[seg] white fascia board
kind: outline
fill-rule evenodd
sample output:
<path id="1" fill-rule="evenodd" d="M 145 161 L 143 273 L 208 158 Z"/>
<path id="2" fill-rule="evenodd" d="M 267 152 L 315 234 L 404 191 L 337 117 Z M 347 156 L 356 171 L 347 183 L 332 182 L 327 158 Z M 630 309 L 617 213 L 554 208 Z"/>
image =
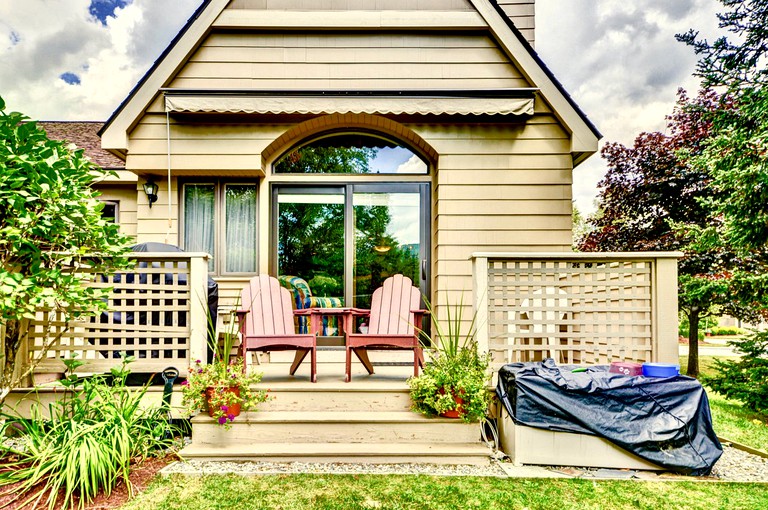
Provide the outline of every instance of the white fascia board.
<path id="1" fill-rule="evenodd" d="M 491 32 L 507 55 L 516 65 L 532 86 L 540 89 L 539 94 L 553 109 L 555 115 L 564 125 L 571 134 L 571 153 L 595 153 L 598 148 L 598 138 L 546 73 L 512 32 L 500 15 L 490 4 L 489 0 L 469 0 L 487 23 Z"/>
<path id="2" fill-rule="evenodd" d="M 159 92 L 185 63 L 187 59 L 207 34 L 214 22 L 230 2 L 230 0 L 212 0 L 163 59 L 139 87 L 101 135 L 102 146 L 105 150 L 124 152 L 128 150 L 128 133 L 139 119 L 143 113 L 156 97 Z"/>

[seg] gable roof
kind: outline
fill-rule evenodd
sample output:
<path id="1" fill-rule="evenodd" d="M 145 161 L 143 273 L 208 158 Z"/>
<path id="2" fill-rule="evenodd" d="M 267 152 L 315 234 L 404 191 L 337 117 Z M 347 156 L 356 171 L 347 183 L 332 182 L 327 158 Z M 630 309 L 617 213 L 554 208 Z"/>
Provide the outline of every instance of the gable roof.
<path id="1" fill-rule="evenodd" d="M 482 24 L 497 41 L 510 60 L 539 92 L 540 96 L 552 106 L 555 115 L 571 133 L 571 152 L 576 165 L 597 151 L 597 143 L 601 135 L 545 65 L 496 0 L 469 0 Z M 114 113 L 109 118 L 100 132 L 103 148 L 124 155 L 127 149 L 127 135 L 147 108 L 212 29 L 213 26 L 231 0 L 205 0 L 174 39 Z M 309 30 L 316 21 L 301 19 L 294 22 Z M 274 21 L 267 18 L 259 20 L 259 27 L 264 28 Z M 463 23 L 471 23 L 474 30 L 478 28 L 477 19 L 468 20 L 465 16 Z M 281 20 L 301 18 L 295 16 L 276 16 Z M 460 28 L 462 21 L 458 20 L 453 28 Z"/>
<path id="2" fill-rule="evenodd" d="M 125 169 L 125 162 L 101 147 L 101 140 L 98 134 L 103 125 L 101 121 L 39 121 L 35 123 L 45 131 L 50 139 L 71 143 L 84 150 L 85 154 L 92 162 L 105 169 L 120 170 Z"/>

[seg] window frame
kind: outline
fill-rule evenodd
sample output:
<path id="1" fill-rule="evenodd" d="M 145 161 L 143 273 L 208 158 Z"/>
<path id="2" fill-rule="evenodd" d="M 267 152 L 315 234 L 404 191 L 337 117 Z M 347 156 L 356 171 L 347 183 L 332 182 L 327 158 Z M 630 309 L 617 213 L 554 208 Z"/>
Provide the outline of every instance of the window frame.
<path id="1" fill-rule="evenodd" d="M 347 129 L 349 128 L 326 131 L 311 137 L 303 139 L 284 151 L 272 164 L 272 174 L 275 176 L 345 176 L 375 176 L 384 177 L 388 176 L 425 177 L 432 175 L 432 166 L 428 158 L 420 151 L 416 148 L 402 140 L 371 130 L 359 129 Z M 277 172 L 276 167 L 281 160 L 289 154 L 293 152 L 308 146 L 320 140 L 336 137 L 346 135 L 361 135 L 390 142 L 406 149 L 419 158 L 425 165 L 426 171 L 419 173 L 399 173 L 395 172 L 385 173 L 357 173 L 353 172 L 345 173 L 335 173 L 313 172 L 305 173 Z"/>
<path id="2" fill-rule="evenodd" d="M 184 238 L 186 213 L 185 208 L 186 185 L 210 185 L 214 187 L 214 253 L 209 254 L 214 258 L 210 272 L 211 276 L 227 277 L 250 276 L 258 274 L 259 262 L 259 203 L 260 197 L 259 188 L 260 184 L 258 180 L 251 179 L 207 178 L 179 180 L 179 245 L 186 251 L 186 239 Z M 226 188 L 230 185 L 249 185 L 254 187 L 255 193 L 255 248 L 254 252 L 255 262 L 255 272 L 234 272 L 226 271 Z"/>
<path id="3" fill-rule="evenodd" d="M 108 204 L 114 206 L 115 213 L 112 222 L 119 225 L 120 205 L 120 200 L 104 199 L 100 199 L 99 201 L 106 205 Z M 104 209 L 102 209 L 102 218 L 106 218 L 103 214 Z"/>

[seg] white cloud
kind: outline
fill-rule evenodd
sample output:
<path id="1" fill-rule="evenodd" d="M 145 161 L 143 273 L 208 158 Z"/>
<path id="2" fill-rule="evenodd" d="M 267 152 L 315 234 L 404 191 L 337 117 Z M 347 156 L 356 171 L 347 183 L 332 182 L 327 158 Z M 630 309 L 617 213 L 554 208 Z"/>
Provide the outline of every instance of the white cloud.
<path id="1" fill-rule="evenodd" d="M 172 2 L 159 2 L 155 0 L 137 0 L 115 11 L 114 17 L 108 17 L 106 27 L 88 13 L 90 0 L 25 0 L 22 8 L 15 2 L 0 2 L 0 39 L 7 42 L 0 45 L 0 92 L 10 109 L 21 111 L 33 118 L 45 120 L 104 120 L 117 108 L 198 6 L 202 0 L 179 0 Z M 69 85 L 59 77 L 68 71 L 80 77 L 80 85 Z"/>
<path id="2" fill-rule="evenodd" d="M 647 0 L 643 2 L 627 2 L 623 0 L 571 0 L 536 0 L 536 48 L 542 58 L 578 104 L 603 134 L 602 147 L 606 141 L 632 144 L 636 136 L 644 131 L 665 130 L 665 116 L 671 113 L 679 86 L 686 88 L 694 95 L 699 81 L 691 75 L 695 69 L 696 57 L 691 49 L 675 40 L 675 34 L 694 28 L 705 34 L 717 34 L 715 14 L 721 6 L 716 0 Z M 596 185 L 607 169 L 598 153 L 574 171 L 574 197 L 581 212 L 591 212 L 596 194 Z"/>

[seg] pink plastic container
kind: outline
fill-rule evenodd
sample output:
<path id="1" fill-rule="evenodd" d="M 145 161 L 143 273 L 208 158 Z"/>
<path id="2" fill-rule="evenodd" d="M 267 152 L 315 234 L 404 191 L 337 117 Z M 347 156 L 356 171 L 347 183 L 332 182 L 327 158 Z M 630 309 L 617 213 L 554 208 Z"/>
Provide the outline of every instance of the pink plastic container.
<path id="1" fill-rule="evenodd" d="M 608 372 L 620 374 L 628 376 L 635 376 L 642 375 L 643 371 L 642 368 L 642 364 L 638 363 L 630 362 L 612 362 Z"/>

